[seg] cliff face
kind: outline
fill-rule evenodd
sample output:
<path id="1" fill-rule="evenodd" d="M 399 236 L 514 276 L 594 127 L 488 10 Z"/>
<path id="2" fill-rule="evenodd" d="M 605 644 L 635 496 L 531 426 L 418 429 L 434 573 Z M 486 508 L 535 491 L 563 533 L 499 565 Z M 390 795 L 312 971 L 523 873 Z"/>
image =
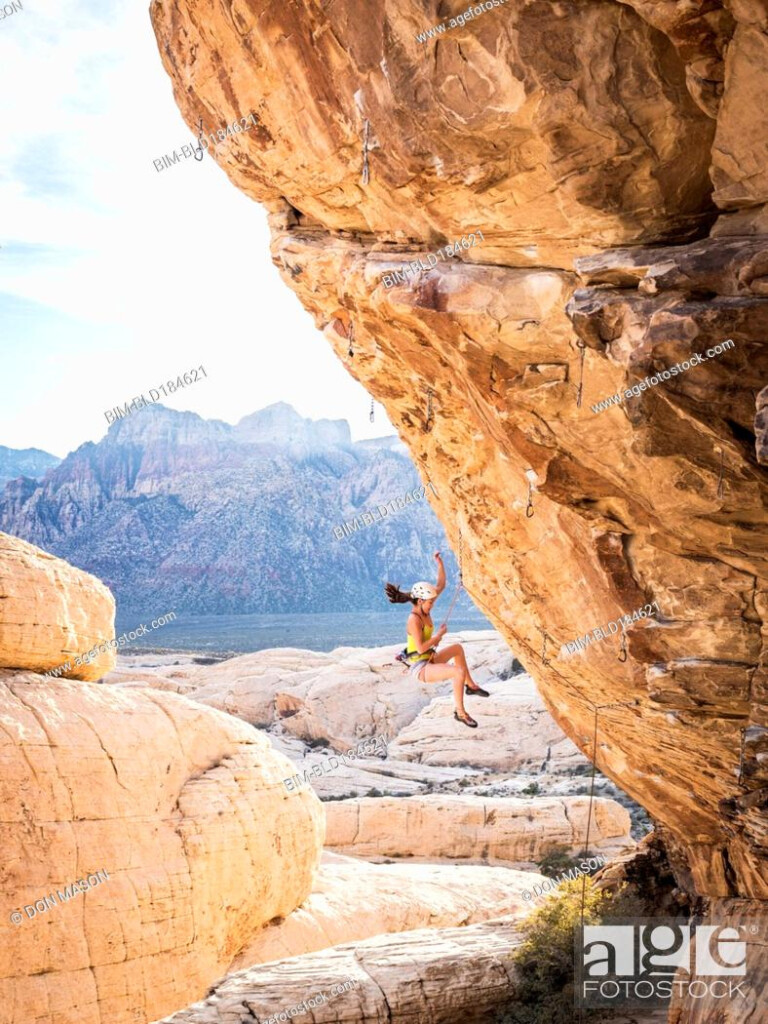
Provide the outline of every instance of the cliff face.
<path id="1" fill-rule="evenodd" d="M 768 307 L 768 172 L 765 161 L 768 115 L 759 97 L 768 83 L 768 4 L 743 2 L 527 2 L 503 4 L 453 29 L 448 20 L 465 6 L 403 0 L 359 12 L 359 4 L 154 0 L 152 15 L 162 57 L 189 128 L 202 116 L 207 132 L 254 111 L 258 126 L 217 146 L 214 156 L 236 185 L 271 209 L 273 259 L 350 371 L 380 400 L 440 497 L 432 500 L 457 552 L 461 535 L 466 586 L 537 680 L 551 711 L 570 737 L 662 824 L 688 888 L 707 896 L 767 899 L 768 681 L 766 674 L 766 474 L 755 454 L 765 451 Z M 568 656 L 561 646 L 656 601 L 658 610 L 626 627 Z M 480 228 L 485 241 L 431 264 L 427 254 Z M 419 255 L 423 266 L 392 287 L 383 277 Z M 446 31 L 421 43 L 416 35 L 443 22 Z M 622 402 L 600 409 L 598 403 L 619 391 Z M 659 369 L 669 378 L 638 386 Z M 698 352 L 706 361 L 677 369 Z"/>

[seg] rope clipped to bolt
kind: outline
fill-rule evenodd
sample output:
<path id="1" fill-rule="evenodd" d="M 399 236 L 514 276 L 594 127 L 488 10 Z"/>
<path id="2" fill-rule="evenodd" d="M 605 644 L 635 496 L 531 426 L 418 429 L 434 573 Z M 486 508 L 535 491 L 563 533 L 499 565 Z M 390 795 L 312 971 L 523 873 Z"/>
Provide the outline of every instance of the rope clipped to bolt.
<path id="1" fill-rule="evenodd" d="M 576 346 L 580 351 L 580 368 L 579 381 L 577 391 L 577 396 L 576 400 L 577 408 L 581 408 L 582 401 L 583 387 L 584 369 L 586 346 L 585 342 L 580 337 L 576 341 Z"/>

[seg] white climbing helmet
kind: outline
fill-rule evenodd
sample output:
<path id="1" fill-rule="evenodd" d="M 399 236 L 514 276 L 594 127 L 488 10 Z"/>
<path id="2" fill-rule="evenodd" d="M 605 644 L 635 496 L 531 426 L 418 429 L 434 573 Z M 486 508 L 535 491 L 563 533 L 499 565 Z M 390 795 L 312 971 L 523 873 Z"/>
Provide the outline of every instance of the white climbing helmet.
<path id="1" fill-rule="evenodd" d="M 421 581 L 414 584 L 410 592 L 411 597 L 416 600 L 426 600 L 435 599 L 438 595 L 435 586 L 428 582 Z"/>

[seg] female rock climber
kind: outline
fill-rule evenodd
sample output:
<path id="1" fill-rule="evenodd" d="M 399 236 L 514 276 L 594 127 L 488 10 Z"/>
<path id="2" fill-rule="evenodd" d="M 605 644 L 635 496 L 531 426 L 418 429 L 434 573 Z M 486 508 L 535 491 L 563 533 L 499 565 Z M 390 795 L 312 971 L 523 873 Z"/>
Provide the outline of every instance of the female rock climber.
<path id="1" fill-rule="evenodd" d="M 409 593 L 388 582 L 385 589 L 389 601 L 394 604 L 411 602 L 414 607 L 407 621 L 407 645 L 402 658 L 410 666 L 410 671 L 419 681 L 429 683 L 452 679 L 455 704 L 454 718 L 471 728 L 477 728 L 477 722 L 465 711 L 463 699 L 465 694 L 486 697 L 490 694 L 477 685 L 471 676 L 461 644 L 453 644 L 441 651 L 435 649 L 447 631 L 445 622 L 433 634 L 433 625 L 430 613 L 435 601 L 445 588 L 446 579 L 444 566 L 440 553 L 436 552 L 434 556 L 438 566 L 438 577 L 435 585 L 424 581 L 415 583 Z"/>

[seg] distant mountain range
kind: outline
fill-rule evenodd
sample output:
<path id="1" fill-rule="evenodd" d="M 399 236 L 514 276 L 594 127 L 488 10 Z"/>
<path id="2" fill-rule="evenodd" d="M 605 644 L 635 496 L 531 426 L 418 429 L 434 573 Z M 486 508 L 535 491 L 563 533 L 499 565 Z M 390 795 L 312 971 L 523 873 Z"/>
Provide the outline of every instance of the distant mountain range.
<path id="1" fill-rule="evenodd" d="M 372 610 L 387 606 L 381 588 L 385 578 L 403 584 L 434 575 L 433 551 L 442 549 L 453 578 L 456 570 L 441 527 L 425 498 L 339 540 L 332 530 L 377 504 L 387 504 L 421 483 L 405 448 L 395 436 L 352 444 L 347 421 L 305 420 L 290 406 L 280 402 L 244 418 L 235 426 L 157 405 L 142 408 L 112 425 L 100 443 L 87 442 L 37 480 L 29 474 L 7 483 L 0 499 L 0 529 L 34 543 L 101 578 L 114 592 L 120 609 L 145 617 L 170 611 L 203 614 Z"/>
<path id="2" fill-rule="evenodd" d="M 41 478 L 47 470 L 59 464 L 61 460 L 55 456 L 35 448 L 20 450 L 13 449 L 0 445 L 0 489 L 7 482 L 21 476 L 37 479 Z"/>

